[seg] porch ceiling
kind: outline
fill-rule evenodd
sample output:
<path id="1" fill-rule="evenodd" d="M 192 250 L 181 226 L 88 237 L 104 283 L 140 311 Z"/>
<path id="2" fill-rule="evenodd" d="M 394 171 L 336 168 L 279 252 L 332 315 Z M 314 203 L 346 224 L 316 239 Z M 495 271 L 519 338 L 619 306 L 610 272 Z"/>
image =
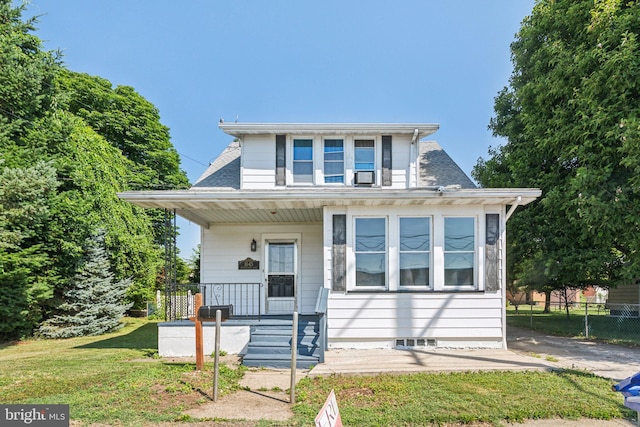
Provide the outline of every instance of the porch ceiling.
<path id="1" fill-rule="evenodd" d="M 540 196 L 541 192 L 537 189 L 439 189 L 383 190 L 378 188 L 337 191 L 314 191 L 309 189 L 273 191 L 220 191 L 198 190 L 156 191 L 137 191 L 118 193 L 119 197 L 141 207 L 150 208 L 175 209 L 177 214 L 188 220 L 207 228 L 214 223 L 259 223 L 282 222 L 322 222 L 324 207 L 408 206 L 487 205 L 526 205 Z"/>

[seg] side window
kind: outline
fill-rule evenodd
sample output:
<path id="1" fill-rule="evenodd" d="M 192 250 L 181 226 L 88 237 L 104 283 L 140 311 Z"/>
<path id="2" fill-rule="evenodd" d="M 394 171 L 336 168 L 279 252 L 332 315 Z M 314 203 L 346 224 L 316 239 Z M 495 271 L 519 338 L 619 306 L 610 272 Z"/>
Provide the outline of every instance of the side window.
<path id="1" fill-rule="evenodd" d="M 342 139 L 324 139 L 324 183 L 344 183 L 344 143 Z"/>
<path id="2" fill-rule="evenodd" d="M 444 219 L 445 228 L 444 233 L 444 252 L 445 274 L 444 287 L 469 287 L 474 285 L 475 255 L 475 223 L 474 218 L 462 217 L 450 217 Z"/>
<path id="3" fill-rule="evenodd" d="M 412 218 L 400 218 L 399 223 L 399 269 L 400 273 L 399 278 L 399 285 L 402 287 L 421 287 L 426 288 L 430 286 L 431 231 L 431 222 L 429 217 L 414 217 Z"/>
<path id="4" fill-rule="evenodd" d="M 313 183 L 313 139 L 293 139 L 293 179 L 294 183 Z"/>
<path id="5" fill-rule="evenodd" d="M 387 249 L 386 228 L 386 222 L 385 218 L 355 218 L 355 241 L 356 287 L 385 287 L 386 283 Z"/>

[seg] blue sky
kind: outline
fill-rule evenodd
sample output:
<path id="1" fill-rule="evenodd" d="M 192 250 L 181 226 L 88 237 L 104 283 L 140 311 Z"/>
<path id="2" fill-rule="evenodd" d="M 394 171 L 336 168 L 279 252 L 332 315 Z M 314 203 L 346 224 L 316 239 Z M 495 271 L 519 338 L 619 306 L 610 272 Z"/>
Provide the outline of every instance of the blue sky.
<path id="1" fill-rule="evenodd" d="M 217 128 L 218 119 L 243 122 L 409 122 L 440 123 L 440 130 L 433 136 L 468 175 L 480 156 L 486 157 L 488 147 L 500 144 L 486 128 L 493 113 L 493 98 L 507 83 L 512 69 L 509 47 L 524 17 L 531 12 L 535 0 L 403 0 L 399 1 L 357 0 L 288 1 L 282 0 L 196 0 L 186 1 L 150 0 L 31 0 L 25 16 L 41 15 L 36 34 L 45 41 L 45 49 L 62 51 L 64 64 L 71 70 L 105 77 L 115 85 L 130 85 L 159 109 L 162 123 L 170 128 L 173 145 L 181 156 L 181 165 L 193 183 L 232 139 Z M 199 240 L 199 226 L 180 220 L 181 234 L 178 244 L 183 257 L 189 257 Z"/>

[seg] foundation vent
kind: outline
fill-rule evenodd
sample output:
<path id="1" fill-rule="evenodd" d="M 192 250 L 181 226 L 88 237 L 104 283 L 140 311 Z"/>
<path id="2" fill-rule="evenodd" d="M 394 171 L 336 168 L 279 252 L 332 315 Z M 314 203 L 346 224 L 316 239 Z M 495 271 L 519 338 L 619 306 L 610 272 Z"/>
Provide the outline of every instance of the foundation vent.
<path id="1" fill-rule="evenodd" d="M 437 347 L 437 339 L 417 338 L 395 338 L 395 346 L 399 348 L 432 347 Z"/>

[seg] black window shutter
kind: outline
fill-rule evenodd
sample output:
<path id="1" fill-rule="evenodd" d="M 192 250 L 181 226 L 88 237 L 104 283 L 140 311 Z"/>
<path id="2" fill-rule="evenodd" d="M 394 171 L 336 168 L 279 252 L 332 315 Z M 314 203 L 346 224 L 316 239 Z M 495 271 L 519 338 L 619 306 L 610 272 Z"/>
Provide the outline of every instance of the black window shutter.
<path id="1" fill-rule="evenodd" d="M 332 269 L 332 290 L 342 292 L 346 291 L 346 215 L 333 215 Z"/>
<path id="2" fill-rule="evenodd" d="M 286 135 L 276 135 L 276 186 L 282 186 L 286 185 Z"/>
<path id="3" fill-rule="evenodd" d="M 498 249 L 500 228 L 499 219 L 499 214 L 486 214 L 486 229 L 485 252 L 485 278 L 486 282 L 485 291 L 494 292 L 500 290 L 499 275 L 499 262 Z"/>
<path id="4" fill-rule="evenodd" d="M 382 138 L 382 186 L 392 186 L 392 135 L 383 135 Z"/>

